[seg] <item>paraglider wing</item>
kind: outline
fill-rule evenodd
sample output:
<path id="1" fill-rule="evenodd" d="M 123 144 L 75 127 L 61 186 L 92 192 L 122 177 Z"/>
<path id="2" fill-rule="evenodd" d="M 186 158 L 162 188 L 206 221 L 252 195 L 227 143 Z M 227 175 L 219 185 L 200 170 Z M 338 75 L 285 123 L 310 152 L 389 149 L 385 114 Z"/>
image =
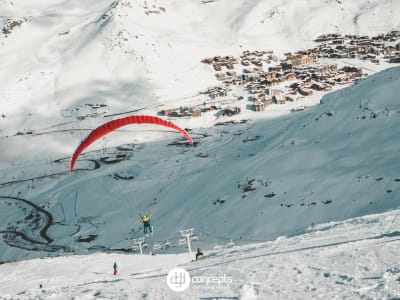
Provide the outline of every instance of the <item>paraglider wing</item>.
<path id="1" fill-rule="evenodd" d="M 98 127 L 91 132 L 81 143 L 75 151 L 72 157 L 70 164 L 70 172 L 72 172 L 74 168 L 75 163 L 79 156 L 87 147 L 100 138 L 113 131 L 121 127 L 131 124 L 152 124 L 164 126 L 169 127 L 178 131 L 184 135 L 187 140 L 193 145 L 193 141 L 189 134 L 183 129 L 173 123 L 154 116 L 149 116 L 140 115 L 136 116 L 131 116 L 110 121 Z"/>

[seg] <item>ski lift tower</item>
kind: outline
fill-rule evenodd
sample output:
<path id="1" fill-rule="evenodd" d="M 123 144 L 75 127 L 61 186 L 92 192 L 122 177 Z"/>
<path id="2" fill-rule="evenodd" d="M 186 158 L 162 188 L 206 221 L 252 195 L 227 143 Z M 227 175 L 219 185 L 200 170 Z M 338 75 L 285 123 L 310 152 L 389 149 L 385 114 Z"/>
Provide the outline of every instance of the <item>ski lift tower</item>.
<path id="1" fill-rule="evenodd" d="M 191 250 L 191 243 L 190 245 L 191 240 L 191 236 L 193 236 L 193 231 L 194 229 L 192 228 L 190 229 L 181 230 L 179 231 L 180 233 L 182 238 L 186 238 L 188 247 L 189 254 L 191 255 L 192 251 Z"/>
<path id="2" fill-rule="evenodd" d="M 144 242 L 144 237 L 136 239 L 133 239 L 134 246 L 138 246 L 140 250 L 140 254 L 143 255 L 142 245 Z"/>

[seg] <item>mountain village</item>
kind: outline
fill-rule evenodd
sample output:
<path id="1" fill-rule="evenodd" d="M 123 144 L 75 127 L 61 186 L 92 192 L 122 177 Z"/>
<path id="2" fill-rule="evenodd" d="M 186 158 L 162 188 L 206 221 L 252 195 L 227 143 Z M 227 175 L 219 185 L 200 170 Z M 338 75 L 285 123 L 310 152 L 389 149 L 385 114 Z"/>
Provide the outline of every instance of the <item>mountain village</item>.
<path id="1" fill-rule="evenodd" d="M 241 109 L 233 104 L 238 100 L 243 100 L 245 95 L 251 103 L 251 109 L 258 112 L 263 111 L 270 105 L 299 101 L 305 97 L 312 95 L 314 91 L 328 91 L 336 85 L 345 85 L 356 83 L 369 74 L 354 63 L 345 62 L 343 66 L 338 67 L 337 63 L 329 62 L 333 60 L 342 59 L 368 61 L 375 64 L 379 64 L 383 61 L 390 63 L 400 63 L 400 31 L 391 31 L 391 32 L 371 37 L 365 36 L 330 34 L 321 35 L 314 40 L 318 45 L 314 48 L 298 51 L 294 53 L 289 52 L 284 54 L 286 58 L 279 60 L 272 50 L 254 51 L 244 50 L 239 58 L 230 55 L 205 58 L 201 62 L 213 67 L 217 79 L 221 84 L 210 88 L 198 94 L 207 95 L 208 99 L 197 105 L 161 110 L 161 115 L 176 117 L 199 117 L 203 112 L 222 110 L 223 115 L 231 115 L 240 113 Z M 230 94 L 233 86 L 242 86 L 243 96 L 234 96 Z"/>

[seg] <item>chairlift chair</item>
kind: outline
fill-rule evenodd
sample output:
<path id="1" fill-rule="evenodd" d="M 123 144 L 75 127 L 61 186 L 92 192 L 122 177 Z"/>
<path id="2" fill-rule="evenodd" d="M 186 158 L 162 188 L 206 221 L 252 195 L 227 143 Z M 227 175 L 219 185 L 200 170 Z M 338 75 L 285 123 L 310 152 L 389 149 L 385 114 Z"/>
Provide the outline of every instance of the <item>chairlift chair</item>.
<path id="1" fill-rule="evenodd" d="M 194 234 L 193 233 L 194 228 L 193 230 L 193 228 L 189 229 L 181 230 L 179 231 L 181 235 L 181 236 L 190 235 Z"/>
<path id="2" fill-rule="evenodd" d="M 235 246 L 235 244 L 232 239 L 228 244 L 227 242 L 227 246 L 226 244 L 227 248 L 231 248 Z"/>
<path id="3" fill-rule="evenodd" d="M 223 250 L 223 247 L 220 245 L 215 245 L 213 249 L 214 249 L 214 251 L 218 252 Z"/>

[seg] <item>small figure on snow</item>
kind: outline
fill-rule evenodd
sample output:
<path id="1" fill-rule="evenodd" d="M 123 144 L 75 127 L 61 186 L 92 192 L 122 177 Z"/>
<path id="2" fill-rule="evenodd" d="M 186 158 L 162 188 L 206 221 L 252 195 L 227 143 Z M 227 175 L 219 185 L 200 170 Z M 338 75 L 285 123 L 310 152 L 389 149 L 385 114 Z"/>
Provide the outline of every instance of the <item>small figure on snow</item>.
<path id="1" fill-rule="evenodd" d="M 147 233 L 149 230 L 151 234 L 153 232 L 152 227 L 150 224 L 150 220 L 152 216 L 151 212 L 150 211 L 147 215 L 141 216 L 140 215 L 140 219 L 143 224 L 143 233 L 147 235 Z"/>
<path id="2" fill-rule="evenodd" d="M 113 275 L 117 275 L 118 273 L 118 266 L 116 262 L 114 262 L 113 269 L 114 269 L 113 274 Z"/>
<path id="3" fill-rule="evenodd" d="M 203 253 L 199 247 L 197 250 L 196 256 L 196 260 L 202 259 L 203 257 Z"/>

